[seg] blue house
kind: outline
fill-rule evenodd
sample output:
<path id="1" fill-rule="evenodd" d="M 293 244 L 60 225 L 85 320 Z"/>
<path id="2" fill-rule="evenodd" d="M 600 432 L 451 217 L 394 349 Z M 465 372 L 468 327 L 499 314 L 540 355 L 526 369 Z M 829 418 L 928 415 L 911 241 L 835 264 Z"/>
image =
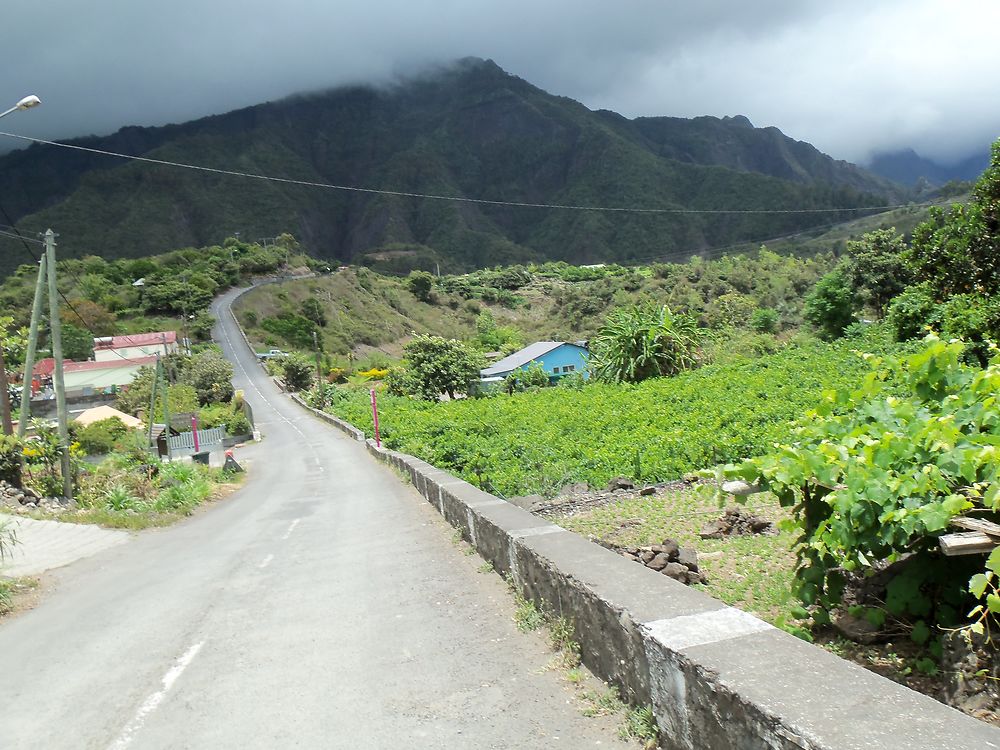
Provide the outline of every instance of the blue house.
<path id="1" fill-rule="evenodd" d="M 551 381 L 577 371 L 587 377 L 588 350 L 584 343 L 550 342 L 536 342 L 500 360 L 481 371 L 481 381 L 486 385 L 499 382 L 514 371 L 526 368 L 533 363 L 538 363 L 549 376 Z"/>

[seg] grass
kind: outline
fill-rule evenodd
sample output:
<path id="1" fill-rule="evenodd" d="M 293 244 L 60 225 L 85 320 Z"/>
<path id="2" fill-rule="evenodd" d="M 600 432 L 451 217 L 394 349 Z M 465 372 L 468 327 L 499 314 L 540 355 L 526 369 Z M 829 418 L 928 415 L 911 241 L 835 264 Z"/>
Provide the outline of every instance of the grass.
<path id="1" fill-rule="evenodd" d="M 658 730 L 654 714 L 651 706 L 636 707 L 628 711 L 618 733 L 622 739 L 645 741 L 647 747 L 655 747 L 658 736 Z"/>
<path id="2" fill-rule="evenodd" d="M 587 690 L 582 693 L 581 698 L 588 704 L 582 711 L 583 715 L 589 717 L 612 715 L 624 711 L 625 705 L 619 695 L 617 688 L 609 687 L 602 691 Z"/>
<path id="3" fill-rule="evenodd" d="M 73 523 L 92 524 L 114 529 L 137 530 L 170 525 L 194 513 L 197 508 L 207 502 L 220 499 L 238 488 L 246 475 L 241 473 L 234 474 L 189 463 L 161 464 L 154 476 L 119 454 L 111 454 L 95 471 L 82 477 L 76 492 L 77 510 L 52 514 L 40 510 L 24 513 L 27 517 Z"/>
<path id="4" fill-rule="evenodd" d="M 14 610 L 16 597 L 21 594 L 31 590 L 37 587 L 38 583 L 37 579 L 26 577 L 18 578 L 0 578 L 0 617 L 9 614 Z"/>
<path id="5" fill-rule="evenodd" d="M 792 550 L 795 536 L 790 532 L 781 532 L 776 536 L 755 535 L 730 537 L 717 540 L 703 540 L 698 535 L 701 528 L 723 512 L 709 492 L 697 488 L 644 497 L 637 497 L 574 515 L 552 517 L 558 524 L 571 531 L 624 546 L 641 546 L 658 543 L 669 537 L 677 540 L 682 546 L 694 548 L 699 553 L 699 564 L 709 583 L 696 586 L 726 603 L 753 613 L 774 623 L 788 611 L 795 558 Z M 786 513 L 771 495 L 754 495 L 746 503 L 749 510 L 774 522 L 786 517 Z"/>

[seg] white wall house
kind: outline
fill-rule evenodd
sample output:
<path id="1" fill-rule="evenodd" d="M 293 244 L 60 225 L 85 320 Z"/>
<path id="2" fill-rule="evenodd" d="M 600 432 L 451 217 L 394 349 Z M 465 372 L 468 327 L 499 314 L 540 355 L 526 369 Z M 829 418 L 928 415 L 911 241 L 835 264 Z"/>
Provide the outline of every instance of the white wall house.
<path id="1" fill-rule="evenodd" d="M 64 362 L 64 383 L 67 392 L 84 391 L 99 391 L 113 387 L 119 387 L 131 383 L 142 366 L 154 366 L 156 361 L 156 357 L 146 356 L 126 360 L 115 357 L 115 361 Z"/>
<path id="2" fill-rule="evenodd" d="M 94 355 L 96 362 L 112 362 L 117 361 L 123 364 L 127 364 L 126 360 L 176 353 L 179 349 L 176 332 L 172 331 L 94 338 Z"/>

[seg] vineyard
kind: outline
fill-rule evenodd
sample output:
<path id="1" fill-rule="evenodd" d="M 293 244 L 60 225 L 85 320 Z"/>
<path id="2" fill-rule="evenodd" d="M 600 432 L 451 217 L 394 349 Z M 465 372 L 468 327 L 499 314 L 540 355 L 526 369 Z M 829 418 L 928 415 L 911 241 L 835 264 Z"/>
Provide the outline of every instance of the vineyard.
<path id="1" fill-rule="evenodd" d="M 776 442 L 788 440 L 801 415 L 818 404 L 827 389 L 857 386 L 868 367 L 854 349 L 857 343 L 843 342 L 831 345 L 817 343 L 785 349 L 773 355 L 706 367 L 670 378 L 653 379 L 635 385 L 592 383 L 578 387 L 556 387 L 518 394 L 438 403 L 384 395 L 379 399 L 381 436 L 387 446 L 416 456 L 478 484 L 487 483 L 506 496 L 532 493 L 551 494 L 567 483 L 581 481 L 598 487 L 619 474 L 650 482 L 672 479 L 691 471 L 766 453 Z M 329 410 L 372 434 L 372 419 L 368 393 L 339 389 Z"/>

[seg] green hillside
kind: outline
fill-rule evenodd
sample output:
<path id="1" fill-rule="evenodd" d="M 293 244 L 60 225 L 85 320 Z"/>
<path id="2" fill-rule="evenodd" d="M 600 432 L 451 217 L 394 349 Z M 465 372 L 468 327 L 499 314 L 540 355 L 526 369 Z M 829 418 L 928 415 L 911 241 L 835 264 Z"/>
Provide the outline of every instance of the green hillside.
<path id="1" fill-rule="evenodd" d="M 156 128 L 126 128 L 113 135 L 75 141 L 87 147 L 313 182 L 518 202 L 687 209 L 851 208 L 900 200 L 900 188 L 854 166 L 834 160 L 772 128 L 755 129 L 743 118 L 646 118 L 631 121 L 545 92 L 485 61 L 470 58 L 438 73 L 387 88 L 353 87 L 286 99 L 183 124 Z M 46 146 L 35 146 L 0 158 L 0 203 L 25 232 L 53 227 L 62 234 L 62 251 L 69 256 L 139 257 L 179 247 L 208 246 L 235 232 L 250 240 L 290 232 L 316 257 L 352 262 L 396 246 L 429 248 L 415 264 L 431 269 L 438 261 L 454 272 L 492 265 L 551 259 L 577 262 L 624 261 L 665 253 L 687 253 L 740 240 L 778 235 L 855 216 L 852 212 L 769 214 L 635 214 L 491 206 L 298 186 L 150 165 Z M 2 239 L 1 270 L 12 271 L 8 240 Z"/>

